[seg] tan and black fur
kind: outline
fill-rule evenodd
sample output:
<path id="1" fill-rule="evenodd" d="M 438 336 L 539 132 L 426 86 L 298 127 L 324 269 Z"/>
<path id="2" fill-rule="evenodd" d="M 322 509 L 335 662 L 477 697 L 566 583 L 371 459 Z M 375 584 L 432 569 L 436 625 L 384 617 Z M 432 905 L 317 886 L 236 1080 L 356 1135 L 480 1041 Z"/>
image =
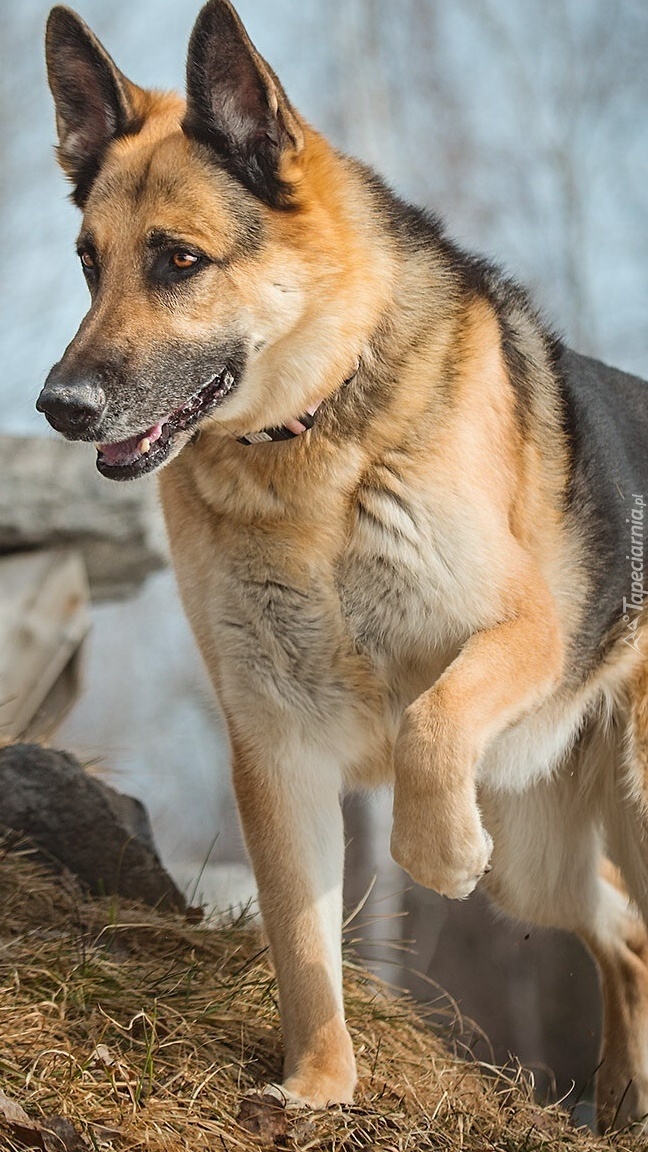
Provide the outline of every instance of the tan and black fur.
<path id="1" fill-rule="evenodd" d="M 100 442 L 97 465 L 108 477 L 129 479 L 162 466 L 160 488 L 181 595 L 228 722 L 237 797 L 279 981 L 285 1048 L 285 1095 L 315 1105 L 352 1100 L 356 1071 L 343 1008 L 340 945 L 343 838 L 340 796 L 344 789 L 394 783 L 392 853 L 415 879 L 451 897 L 466 897 L 479 881 L 512 916 L 579 932 L 599 963 L 606 1017 L 598 1094 L 602 1126 L 642 1119 L 648 1108 L 648 663 L 640 642 L 645 616 L 631 531 L 648 491 L 648 385 L 566 351 L 540 323 L 524 293 L 492 267 L 461 252 L 429 215 L 402 203 L 366 167 L 336 152 L 291 106 L 276 77 L 255 51 L 228 0 L 210 0 L 199 16 L 189 48 L 187 98 L 141 91 L 124 78 L 79 17 L 59 6 L 50 15 L 47 40 L 49 74 L 57 111 L 59 156 L 84 215 L 79 246 L 92 298 L 91 310 L 40 394 L 39 407 L 66 437 Z M 319 403 L 313 429 L 285 442 L 244 446 L 238 437 L 288 422 Z"/>

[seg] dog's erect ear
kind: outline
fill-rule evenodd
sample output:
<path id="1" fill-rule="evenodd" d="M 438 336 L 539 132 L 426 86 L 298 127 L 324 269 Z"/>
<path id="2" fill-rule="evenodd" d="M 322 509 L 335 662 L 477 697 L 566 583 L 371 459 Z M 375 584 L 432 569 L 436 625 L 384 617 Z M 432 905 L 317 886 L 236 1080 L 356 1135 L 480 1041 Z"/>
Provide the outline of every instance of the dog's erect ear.
<path id="1" fill-rule="evenodd" d="M 139 90 L 124 77 L 95 36 L 76 13 L 62 6 L 57 6 L 50 12 L 46 34 L 46 57 L 49 83 L 54 98 L 59 145 L 57 153 L 60 164 L 75 186 L 74 198 L 79 208 L 83 206 L 108 146 L 113 139 L 137 130 L 139 126 L 133 99 Z"/>
<path id="2" fill-rule="evenodd" d="M 210 0 L 200 12 L 190 40 L 187 68 L 187 111 L 183 127 L 186 134 L 209 146 L 216 154 L 220 163 L 258 197 L 273 207 L 287 207 L 290 203 L 290 185 L 281 174 L 287 154 L 299 154 L 303 146 L 303 135 L 299 120 L 274 73 L 253 46 L 238 16 L 228 0 Z"/>

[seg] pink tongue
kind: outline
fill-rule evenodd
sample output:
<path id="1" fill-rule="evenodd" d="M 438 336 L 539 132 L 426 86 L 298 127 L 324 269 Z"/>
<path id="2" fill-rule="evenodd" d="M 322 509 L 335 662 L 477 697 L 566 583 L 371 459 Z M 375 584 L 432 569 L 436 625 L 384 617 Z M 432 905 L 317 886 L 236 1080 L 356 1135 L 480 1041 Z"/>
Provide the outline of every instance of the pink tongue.
<path id="1" fill-rule="evenodd" d="M 98 448 L 108 465 L 125 465 L 135 462 L 143 454 L 139 447 L 143 441 L 148 440 L 150 445 L 156 442 L 160 437 L 164 422 L 161 421 L 145 432 L 116 443 L 99 444 Z"/>

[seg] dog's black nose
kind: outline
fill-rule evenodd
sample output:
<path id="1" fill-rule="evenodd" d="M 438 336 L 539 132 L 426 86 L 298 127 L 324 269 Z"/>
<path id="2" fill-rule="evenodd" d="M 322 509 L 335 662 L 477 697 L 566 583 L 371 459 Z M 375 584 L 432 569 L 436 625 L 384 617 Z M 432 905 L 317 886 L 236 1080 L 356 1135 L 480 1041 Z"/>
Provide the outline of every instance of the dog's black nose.
<path id="1" fill-rule="evenodd" d="M 99 384 L 90 379 L 72 381 L 56 378 L 55 368 L 48 378 L 37 400 L 36 407 L 38 411 L 44 413 L 53 428 L 70 438 L 92 437 L 92 431 L 98 428 L 106 407 L 106 396 Z"/>

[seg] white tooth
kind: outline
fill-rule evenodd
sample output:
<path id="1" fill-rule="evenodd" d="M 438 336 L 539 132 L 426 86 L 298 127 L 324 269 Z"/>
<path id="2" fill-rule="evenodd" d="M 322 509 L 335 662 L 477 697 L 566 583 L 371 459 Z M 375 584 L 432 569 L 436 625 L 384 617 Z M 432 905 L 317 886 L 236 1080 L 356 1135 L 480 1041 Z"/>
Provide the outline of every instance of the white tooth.
<path id="1" fill-rule="evenodd" d="M 151 446 L 151 442 L 148 437 L 144 437 L 140 442 L 138 446 L 138 450 L 141 455 L 147 454 L 150 450 Z"/>

